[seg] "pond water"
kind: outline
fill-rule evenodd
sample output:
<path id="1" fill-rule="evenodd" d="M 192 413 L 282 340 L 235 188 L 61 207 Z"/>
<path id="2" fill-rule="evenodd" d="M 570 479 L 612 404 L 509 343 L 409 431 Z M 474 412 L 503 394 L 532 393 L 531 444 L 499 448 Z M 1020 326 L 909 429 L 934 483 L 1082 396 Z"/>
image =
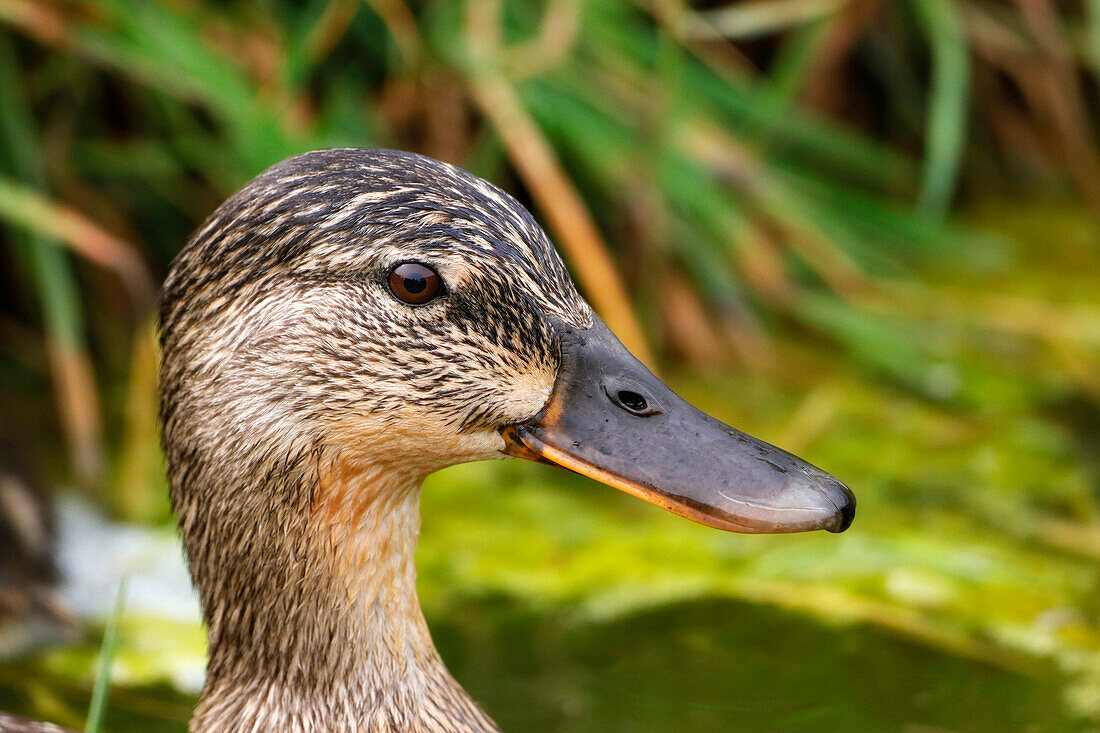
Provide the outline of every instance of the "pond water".
<path id="1" fill-rule="evenodd" d="M 1086 728 L 1065 717 L 1057 673 L 1041 667 L 1015 672 L 941 653 L 865 626 L 832 626 L 773 608 L 720 599 L 700 599 L 634 613 L 608 622 L 583 622 L 567 610 L 537 613 L 503 597 L 459 602 L 443 617 L 429 618 L 440 650 L 452 671 L 506 731 L 631 731 L 832 730 L 1068 731 Z M 162 687 L 113 689 L 105 731 L 184 731 L 191 699 Z M 33 665 L 0 667 L 0 706 L 27 714 L 46 715 L 86 705 L 87 690 L 53 677 Z"/>

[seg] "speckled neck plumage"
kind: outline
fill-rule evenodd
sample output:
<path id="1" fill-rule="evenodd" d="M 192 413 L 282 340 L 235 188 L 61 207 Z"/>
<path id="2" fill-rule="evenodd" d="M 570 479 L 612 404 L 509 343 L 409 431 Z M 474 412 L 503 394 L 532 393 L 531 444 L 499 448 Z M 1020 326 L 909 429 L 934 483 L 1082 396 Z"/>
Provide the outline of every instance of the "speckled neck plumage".
<path id="1" fill-rule="evenodd" d="M 190 728 L 197 733 L 233 731 L 496 731 L 496 727 L 449 674 L 433 645 L 417 599 L 413 558 L 419 527 L 419 501 L 422 478 L 379 463 L 364 463 L 322 453 L 307 459 L 314 465 L 287 473 L 289 493 L 312 496 L 303 536 L 292 536 L 293 528 L 270 526 L 263 534 L 282 538 L 278 545 L 261 543 L 256 561 L 277 559 L 278 576 L 261 598 L 239 594 L 224 596 L 210 615 L 211 660 L 206 686 Z"/>

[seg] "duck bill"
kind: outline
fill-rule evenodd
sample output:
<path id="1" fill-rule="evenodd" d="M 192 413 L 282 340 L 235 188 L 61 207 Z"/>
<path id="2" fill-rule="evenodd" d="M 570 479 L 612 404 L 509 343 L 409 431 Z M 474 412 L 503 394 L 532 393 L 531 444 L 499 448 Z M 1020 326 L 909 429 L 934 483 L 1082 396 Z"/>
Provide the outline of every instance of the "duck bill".
<path id="1" fill-rule="evenodd" d="M 559 323 L 561 367 L 549 402 L 535 418 L 502 429 L 508 454 L 569 469 L 702 524 L 730 531 L 749 533 L 778 533 L 816 530 L 845 531 L 854 518 L 855 498 L 851 491 L 834 477 L 789 453 L 739 431 L 694 408 L 661 382 L 621 344 L 608 327 L 597 318 L 591 327 L 582 330 Z"/>

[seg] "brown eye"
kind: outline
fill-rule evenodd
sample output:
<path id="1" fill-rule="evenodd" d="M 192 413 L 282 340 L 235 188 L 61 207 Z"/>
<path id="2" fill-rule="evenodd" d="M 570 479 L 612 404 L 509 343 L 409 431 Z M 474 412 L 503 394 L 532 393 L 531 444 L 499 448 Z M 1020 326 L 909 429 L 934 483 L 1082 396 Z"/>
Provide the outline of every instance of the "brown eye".
<path id="1" fill-rule="evenodd" d="M 398 300 L 411 305 L 420 305 L 428 302 L 438 296 L 442 290 L 442 280 L 438 274 L 428 266 L 417 263 L 403 263 L 394 267 L 390 272 L 388 281 L 391 292 Z"/>

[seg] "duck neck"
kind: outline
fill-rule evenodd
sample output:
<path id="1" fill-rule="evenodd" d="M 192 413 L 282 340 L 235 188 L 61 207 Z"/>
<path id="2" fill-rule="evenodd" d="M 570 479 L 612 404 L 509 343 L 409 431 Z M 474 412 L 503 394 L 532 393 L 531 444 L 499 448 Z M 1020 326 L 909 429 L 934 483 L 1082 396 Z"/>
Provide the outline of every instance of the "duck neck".
<path id="1" fill-rule="evenodd" d="M 303 485 L 275 495 L 302 497 L 300 510 L 263 512 L 273 525 L 253 527 L 248 540 L 234 543 L 244 557 L 223 557 L 224 567 L 245 568 L 245 577 L 226 578 L 212 595 L 210 585 L 201 583 L 211 654 L 206 685 L 191 725 L 192 731 L 254 730 L 493 731 L 497 729 L 447 671 L 432 642 L 416 593 L 414 555 L 420 525 L 419 508 L 422 476 L 407 476 L 382 464 L 336 458 L 287 479 Z M 219 525 L 238 519 L 224 516 Z"/>

